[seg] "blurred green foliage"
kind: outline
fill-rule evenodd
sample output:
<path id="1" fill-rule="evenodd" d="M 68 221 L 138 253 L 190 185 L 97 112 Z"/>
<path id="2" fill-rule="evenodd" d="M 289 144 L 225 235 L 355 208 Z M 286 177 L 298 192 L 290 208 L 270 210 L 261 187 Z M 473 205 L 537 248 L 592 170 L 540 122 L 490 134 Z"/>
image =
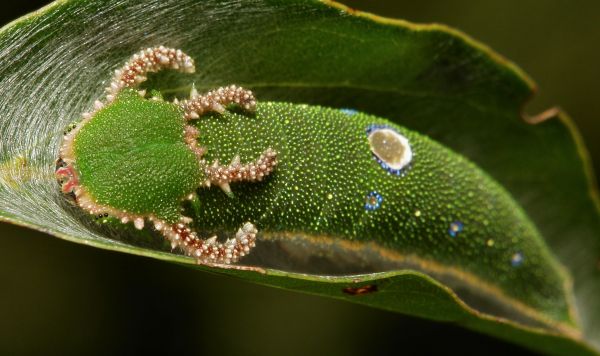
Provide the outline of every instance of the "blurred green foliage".
<path id="1" fill-rule="evenodd" d="M 439 324 L 336 301 L 263 287 L 228 278 L 219 277 L 155 260 L 103 251 L 65 242 L 35 231 L 0 223 L 1 248 L 0 289 L 0 354 L 130 354 L 150 351 L 176 354 L 313 355 L 380 355 L 448 350 L 459 350 L 463 353 L 527 353 L 514 346 L 449 325 Z M 597 81 L 600 77 L 600 32 L 598 28 L 599 1 L 568 2 L 559 0 L 538 1 L 530 0 L 449 1 L 347 0 L 348 5 L 389 17 L 397 17 L 417 22 L 441 22 L 465 31 L 521 66 L 540 86 L 540 93 L 526 109 L 531 114 L 559 104 L 574 118 L 581 131 L 595 162 L 596 172 L 600 166 L 600 104 Z M 2 3 L 2 24 L 41 6 L 47 2 L 31 0 L 26 3 Z"/>
<path id="2" fill-rule="evenodd" d="M 558 104 L 571 116 L 579 128 L 593 160 L 596 172 L 600 172 L 600 93 L 598 82 L 600 78 L 600 16 L 600 1 L 584 0 L 573 2 L 554 0 L 541 1 L 531 0 L 498 0 L 478 1 L 468 0 L 382 1 L 344 0 L 344 4 L 384 16 L 399 18 L 420 23 L 439 22 L 461 30 L 490 47 L 522 68 L 538 85 L 539 91 L 525 110 L 528 114 L 535 114 Z"/>

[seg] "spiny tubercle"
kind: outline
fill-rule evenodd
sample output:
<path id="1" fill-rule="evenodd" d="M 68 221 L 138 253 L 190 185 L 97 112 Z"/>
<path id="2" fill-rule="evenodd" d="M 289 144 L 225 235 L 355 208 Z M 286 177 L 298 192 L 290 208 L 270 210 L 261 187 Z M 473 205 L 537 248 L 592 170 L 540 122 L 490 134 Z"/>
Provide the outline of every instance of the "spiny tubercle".
<path id="1" fill-rule="evenodd" d="M 136 54 L 120 69 L 116 70 L 110 86 L 106 88 L 107 94 L 106 100 L 109 102 L 113 101 L 118 93 L 124 88 L 136 86 L 147 79 L 146 74 L 150 72 L 156 72 L 163 69 L 173 69 L 192 74 L 195 70 L 194 60 L 179 49 L 167 48 L 163 46 L 158 47 L 145 49 Z"/>
<path id="2" fill-rule="evenodd" d="M 184 139 L 189 148 L 193 151 L 197 158 L 203 163 L 202 157 L 206 152 L 206 148 L 199 145 L 197 140 L 199 135 L 199 130 L 195 127 L 190 125 L 186 125 L 184 132 Z"/>
<path id="3" fill-rule="evenodd" d="M 178 103 L 183 108 L 186 120 L 196 119 L 208 112 L 213 111 L 221 114 L 225 112 L 225 106 L 232 104 L 237 104 L 245 110 L 249 112 L 254 112 L 256 108 L 256 100 L 252 92 L 243 88 L 234 85 L 227 87 L 222 87 L 200 96 L 193 88 L 190 99 Z"/>
<path id="4" fill-rule="evenodd" d="M 272 172 L 277 163 L 277 154 L 273 149 L 267 148 L 256 161 L 242 165 L 239 156 L 235 156 L 228 166 L 220 165 L 217 159 L 211 165 L 207 165 L 205 161 L 201 161 L 201 164 L 205 166 L 205 171 L 207 178 L 204 185 L 208 186 L 212 183 L 219 185 L 226 192 L 230 193 L 229 183 L 239 181 L 260 181 L 266 176 Z"/>
<path id="5" fill-rule="evenodd" d="M 257 230 L 254 225 L 248 222 L 243 225 L 237 232 L 234 238 L 228 239 L 223 243 L 218 242 L 216 236 L 203 240 L 199 238 L 196 233 L 183 223 L 178 223 L 173 225 L 157 220 L 154 223 L 155 229 L 162 233 L 165 238 L 169 240 L 173 249 L 179 247 L 188 255 L 196 258 L 202 263 L 221 263 L 228 264 L 236 262 L 250 251 L 251 248 L 255 246 Z"/>

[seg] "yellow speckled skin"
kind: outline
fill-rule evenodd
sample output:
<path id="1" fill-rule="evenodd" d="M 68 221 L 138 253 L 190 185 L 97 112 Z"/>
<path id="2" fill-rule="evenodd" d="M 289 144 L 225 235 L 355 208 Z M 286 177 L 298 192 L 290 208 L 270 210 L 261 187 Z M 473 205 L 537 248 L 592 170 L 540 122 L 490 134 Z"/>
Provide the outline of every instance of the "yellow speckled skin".
<path id="1" fill-rule="evenodd" d="M 498 289 L 503 295 L 540 310 L 557 321 L 572 322 L 568 304 L 570 293 L 565 274 L 549 251 L 536 229 L 508 193 L 471 162 L 428 138 L 377 117 L 351 111 L 281 103 L 259 103 L 255 114 L 227 112 L 223 115 L 207 115 L 194 122 L 200 132 L 198 143 L 207 149 L 206 161 L 229 162 L 238 154 L 243 162 L 251 160 L 269 147 L 277 151 L 279 163 L 274 172 L 259 183 L 232 183 L 233 196 L 228 196 L 218 189 L 197 189 L 205 176 L 198 166 L 197 158 L 183 142 L 184 121 L 181 110 L 175 104 L 148 100 L 126 91 L 116 101 L 100 111 L 78 135 L 75 148 L 81 183 L 100 204 L 176 222 L 182 206 L 194 220 L 193 226 L 201 235 L 210 231 L 233 233 L 246 221 L 251 221 L 263 233 L 297 233 L 306 236 L 326 236 L 335 240 L 374 244 L 389 251 L 430 261 L 442 267 L 461 271 Z M 411 162 L 399 172 L 392 172 L 377 160 L 369 145 L 367 133 L 375 128 L 390 128 L 408 139 L 413 155 Z M 196 190 L 199 197 L 192 203 L 182 203 L 182 199 Z"/>
<path id="2" fill-rule="evenodd" d="M 507 294 L 525 303 L 545 310 L 559 320 L 569 320 L 566 302 L 565 275 L 533 225 L 509 194 L 473 163 L 426 137 L 391 123 L 384 119 L 350 111 L 280 103 L 264 103 L 259 105 L 255 116 L 232 114 L 205 117 L 197 122 L 200 143 L 207 148 L 207 160 L 218 159 L 227 162 L 239 154 L 242 160 L 254 157 L 268 146 L 277 150 L 280 163 L 274 173 L 260 184 L 239 184 L 232 186 L 235 197 L 231 198 L 217 190 L 200 190 L 194 217 L 197 229 L 232 231 L 244 221 L 251 221 L 263 232 L 295 232 L 318 236 L 322 235 L 359 242 L 371 242 L 404 255 L 413 255 L 471 273 L 499 287 Z M 409 139 L 414 158 L 400 175 L 391 173 L 381 165 L 371 151 L 366 131 L 373 125 L 392 128 Z M 382 200 L 376 209 L 368 204 L 373 193 Z M 455 233 L 456 224 L 460 224 L 461 230 Z"/>

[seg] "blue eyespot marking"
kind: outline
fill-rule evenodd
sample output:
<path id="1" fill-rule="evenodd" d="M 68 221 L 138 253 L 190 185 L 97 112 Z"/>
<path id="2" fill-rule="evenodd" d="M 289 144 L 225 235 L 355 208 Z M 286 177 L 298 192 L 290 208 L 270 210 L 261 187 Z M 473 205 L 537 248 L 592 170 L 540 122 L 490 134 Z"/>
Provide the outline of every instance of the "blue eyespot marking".
<path id="1" fill-rule="evenodd" d="M 454 238 L 454 237 L 458 236 L 459 233 L 463 231 L 464 225 L 462 222 L 458 221 L 455 221 L 451 223 L 448 230 L 448 234 L 452 237 Z"/>
<path id="2" fill-rule="evenodd" d="M 518 267 L 522 265 L 524 261 L 524 256 L 522 252 L 518 251 L 519 252 L 514 253 L 512 257 L 511 258 L 511 265 L 514 267 Z"/>
<path id="3" fill-rule="evenodd" d="M 367 195 L 365 199 L 365 209 L 368 211 L 373 211 L 377 209 L 381 206 L 383 199 L 383 198 L 380 194 L 375 191 L 373 191 L 368 194 Z"/>

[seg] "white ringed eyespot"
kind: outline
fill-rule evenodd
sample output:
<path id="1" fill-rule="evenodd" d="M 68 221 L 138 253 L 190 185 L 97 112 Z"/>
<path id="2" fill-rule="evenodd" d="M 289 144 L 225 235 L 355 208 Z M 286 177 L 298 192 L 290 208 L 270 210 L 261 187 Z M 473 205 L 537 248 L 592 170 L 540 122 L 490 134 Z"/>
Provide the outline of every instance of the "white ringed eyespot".
<path id="1" fill-rule="evenodd" d="M 393 128 L 386 125 L 381 125 L 373 124 L 368 126 L 366 131 L 369 144 L 371 151 L 378 162 L 386 171 L 396 175 L 402 175 L 408 164 L 412 161 L 413 155 L 408 139 Z"/>

